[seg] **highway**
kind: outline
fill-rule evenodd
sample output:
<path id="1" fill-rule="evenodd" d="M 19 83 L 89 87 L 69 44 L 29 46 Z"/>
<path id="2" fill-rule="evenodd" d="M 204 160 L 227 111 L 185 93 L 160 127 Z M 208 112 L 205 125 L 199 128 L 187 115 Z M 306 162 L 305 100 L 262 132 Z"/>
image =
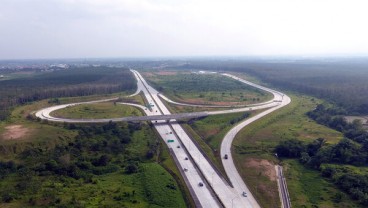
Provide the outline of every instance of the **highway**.
<path id="1" fill-rule="evenodd" d="M 142 105 L 123 103 L 118 104 L 132 105 L 141 109 L 147 116 L 103 119 L 74 119 L 56 118 L 49 115 L 53 111 L 70 106 L 87 103 L 106 102 L 116 99 L 69 104 L 54 106 L 42 109 L 35 114 L 39 118 L 57 122 L 93 123 L 113 121 L 137 121 L 150 120 L 154 125 L 157 131 L 167 144 L 173 157 L 177 164 L 193 197 L 197 207 L 259 207 L 257 202 L 241 178 L 234 164 L 231 153 L 231 144 L 236 134 L 244 127 L 250 123 L 290 103 L 290 98 L 282 93 L 247 81 L 226 73 L 222 74 L 223 75 L 244 83 L 272 93 L 274 97 L 272 100 L 262 103 L 251 105 L 243 106 L 226 110 L 176 114 L 171 114 L 161 100 L 160 97 L 169 102 L 173 102 L 148 85 L 142 76 L 136 70 L 131 70 L 137 80 L 137 90 L 131 97 L 142 91 L 146 100 L 152 106 L 150 110 Z M 225 136 L 221 145 L 221 154 L 223 158 L 226 153 L 229 159 L 223 160 L 223 164 L 226 172 L 233 186 L 232 188 L 223 177 L 217 173 L 212 165 L 196 146 L 180 125 L 176 121 L 175 119 L 204 116 L 257 110 L 258 109 L 268 109 L 259 114 L 240 123 L 229 131 Z M 199 186 L 200 181 L 205 185 Z"/>
<path id="2" fill-rule="evenodd" d="M 249 192 L 248 197 L 244 197 L 242 194 L 244 190 L 240 190 L 232 188 L 215 170 L 208 160 L 203 156 L 201 152 L 196 146 L 180 125 L 174 120 L 171 120 L 170 123 L 173 129 L 176 133 L 181 142 L 195 162 L 203 175 L 205 179 L 221 202 L 222 205 L 226 207 L 260 207 Z M 162 113 L 167 115 L 171 113 L 169 111 L 158 96 L 159 92 L 149 86 L 143 78 L 138 72 L 133 70 L 147 88 L 151 96 L 162 112 Z"/>
<path id="3" fill-rule="evenodd" d="M 196 207 L 221 207 L 221 203 L 214 197 L 211 189 L 205 181 L 197 165 L 193 160 L 193 157 L 187 153 L 188 149 L 180 140 L 181 134 L 176 132 L 172 133 L 174 130 L 172 126 L 167 121 L 163 120 L 156 121 L 152 121 L 157 131 L 164 140 L 170 149 L 173 154 L 172 155 L 177 163 L 179 170 L 187 170 L 181 172 L 190 190 L 195 202 L 197 202 Z M 165 113 L 170 114 L 168 110 L 157 97 L 157 92 L 153 88 L 149 86 L 140 74 L 137 71 L 133 70 L 132 71 L 135 75 L 142 90 L 147 101 L 151 104 L 151 111 L 147 110 L 147 115 L 161 115 Z M 200 186 L 199 183 L 203 183 L 203 186 Z M 187 160 L 184 158 L 188 158 Z"/>

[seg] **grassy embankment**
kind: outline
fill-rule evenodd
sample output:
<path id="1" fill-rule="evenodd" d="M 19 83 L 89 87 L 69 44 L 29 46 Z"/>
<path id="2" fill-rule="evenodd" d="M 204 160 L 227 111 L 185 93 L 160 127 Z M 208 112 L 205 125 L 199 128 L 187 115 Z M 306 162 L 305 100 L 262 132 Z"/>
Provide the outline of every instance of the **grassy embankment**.
<path id="1" fill-rule="evenodd" d="M 237 113 L 221 115 L 209 116 L 205 118 L 198 119 L 194 119 L 187 123 L 188 124 L 183 123 L 182 125 L 190 135 L 199 145 L 201 149 L 205 152 L 208 157 L 217 168 L 226 176 L 225 170 L 222 165 L 222 159 L 220 153 L 220 148 L 222 140 L 226 133 L 241 120 L 245 117 L 253 114 L 246 113 Z"/>
<path id="2" fill-rule="evenodd" d="M 315 123 L 304 114 L 313 109 L 322 101 L 309 97 L 288 93 L 292 99 L 292 103 L 285 107 L 251 124 L 243 129 L 236 137 L 234 142 L 233 153 L 237 167 L 248 186 L 262 207 L 279 207 L 280 205 L 274 168 L 274 165 L 280 162 L 274 155 L 273 149 L 280 141 L 290 139 L 296 139 L 307 142 L 310 142 L 317 138 L 325 138 L 327 143 L 334 144 L 343 138 L 342 134 L 336 131 Z M 284 160 L 280 163 L 284 166 L 286 179 L 293 207 L 360 207 L 350 200 L 345 194 L 340 191 L 330 182 L 322 177 L 318 171 L 307 169 L 299 164 L 297 160 Z M 336 203 L 334 199 L 337 193 L 343 197 L 340 203 Z"/>

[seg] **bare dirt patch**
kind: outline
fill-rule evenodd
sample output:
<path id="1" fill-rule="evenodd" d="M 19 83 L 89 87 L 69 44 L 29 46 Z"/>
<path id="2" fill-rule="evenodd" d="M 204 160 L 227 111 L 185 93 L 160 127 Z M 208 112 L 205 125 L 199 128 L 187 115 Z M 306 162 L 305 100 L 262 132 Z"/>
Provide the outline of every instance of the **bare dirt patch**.
<path id="1" fill-rule="evenodd" d="M 30 133 L 30 129 L 26 128 L 21 125 L 12 125 L 5 127 L 5 132 L 1 135 L 2 139 L 7 140 L 15 140 L 24 138 L 24 136 L 28 135 Z"/>
<path id="2" fill-rule="evenodd" d="M 217 128 L 213 128 L 215 129 L 212 129 L 208 131 L 207 130 L 207 134 L 206 137 L 207 137 L 218 134 L 220 131 L 221 130 Z"/>
<path id="3" fill-rule="evenodd" d="M 276 177 L 276 172 L 273 164 L 267 160 L 261 159 L 248 159 L 246 160 L 246 164 L 245 166 L 249 168 L 253 168 L 257 170 L 257 172 L 261 172 L 262 174 L 266 176 L 272 181 L 276 181 L 277 175 Z"/>
<path id="4" fill-rule="evenodd" d="M 178 72 L 170 71 L 158 71 L 160 72 L 156 72 L 155 74 L 162 75 L 176 75 L 177 73 Z"/>
<path id="5" fill-rule="evenodd" d="M 355 121 L 353 120 L 359 120 L 361 123 L 363 128 L 367 130 L 368 130 L 368 116 L 345 116 L 345 120 L 346 118 L 347 122 L 352 123 Z"/>
<path id="6" fill-rule="evenodd" d="M 149 72 L 143 72 L 142 75 L 143 73 L 144 77 L 154 77 L 155 75 L 153 73 Z"/>
<path id="7" fill-rule="evenodd" d="M 238 102 L 234 102 L 216 101 L 208 101 L 198 98 L 189 98 L 187 99 L 175 99 L 179 102 L 191 104 L 198 105 L 214 105 L 223 106 L 240 105 L 245 104 L 247 103 Z"/>

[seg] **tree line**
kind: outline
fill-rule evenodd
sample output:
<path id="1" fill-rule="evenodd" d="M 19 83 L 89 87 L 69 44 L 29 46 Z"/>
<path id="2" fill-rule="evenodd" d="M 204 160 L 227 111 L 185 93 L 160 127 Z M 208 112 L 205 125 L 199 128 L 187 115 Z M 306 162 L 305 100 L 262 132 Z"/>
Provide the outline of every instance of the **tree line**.
<path id="1" fill-rule="evenodd" d="M 132 90 L 136 89 L 136 82 L 130 71 L 125 68 L 93 67 L 88 67 L 84 68 L 74 68 L 52 72 L 36 73 L 28 77 L 8 80 L 0 81 L 0 120 L 5 120 L 9 115 L 12 108 L 17 105 L 49 98 L 80 96 L 84 96 L 96 94 L 108 94 L 121 91 Z"/>

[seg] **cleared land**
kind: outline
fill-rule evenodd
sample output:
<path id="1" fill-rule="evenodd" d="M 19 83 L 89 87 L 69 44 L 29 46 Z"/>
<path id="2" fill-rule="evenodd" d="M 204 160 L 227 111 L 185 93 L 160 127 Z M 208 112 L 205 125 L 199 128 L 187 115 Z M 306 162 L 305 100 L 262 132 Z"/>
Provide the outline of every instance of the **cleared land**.
<path id="1" fill-rule="evenodd" d="M 24 137 L 28 134 L 30 130 L 29 129 L 24 127 L 21 125 L 10 125 L 5 127 L 5 131 L 2 135 L 1 137 L 5 140 L 15 140 L 20 139 Z"/>
<path id="2" fill-rule="evenodd" d="M 347 122 L 352 123 L 356 120 L 357 120 L 361 123 L 363 128 L 368 131 L 368 116 L 345 116 L 345 120 L 346 118 Z"/>

